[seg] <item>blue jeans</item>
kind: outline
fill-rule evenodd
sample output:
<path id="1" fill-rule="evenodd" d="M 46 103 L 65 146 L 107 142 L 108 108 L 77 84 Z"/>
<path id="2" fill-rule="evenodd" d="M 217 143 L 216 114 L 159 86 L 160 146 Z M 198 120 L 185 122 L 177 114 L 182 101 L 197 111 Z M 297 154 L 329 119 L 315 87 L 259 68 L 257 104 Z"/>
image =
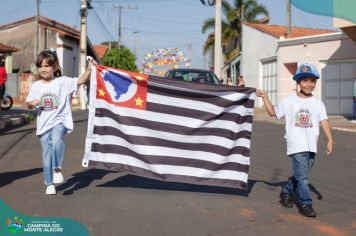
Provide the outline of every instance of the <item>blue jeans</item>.
<path id="1" fill-rule="evenodd" d="M 45 185 L 49 185 L 53 184 L 53 169 L 61 169 L 64 156 L 65 145 L 63 137 L 66 132 L 66 127 L 62 124 L 58 124 L 43 134 L 39 136 L 42 150 L 42 160 L 44 176 L 44 181 Z"/>
<path id="2" fill-rule="evenodd" d="M 308 185 L 310 182 L 310 172 L 312 167 L 314 163 L 315 153 L 311 152 L 302 152 L 300 153 L 296 153 L 289 156 L 292 160 L 293 175 L 285 185 L 283 186 L 282 191 L 283 193 L 287 193 L 291 195 L 297 194 L 299 197 L 299 203 L 303 205 L 304 204 L 312 204 L 311 193 Z"/>
<path id="3" fill-rule="evenodd" d="M 353 103 L 353 119 L 356 120 L 356 99 L 355 101 L 356 98 L 354 98 Z"/>

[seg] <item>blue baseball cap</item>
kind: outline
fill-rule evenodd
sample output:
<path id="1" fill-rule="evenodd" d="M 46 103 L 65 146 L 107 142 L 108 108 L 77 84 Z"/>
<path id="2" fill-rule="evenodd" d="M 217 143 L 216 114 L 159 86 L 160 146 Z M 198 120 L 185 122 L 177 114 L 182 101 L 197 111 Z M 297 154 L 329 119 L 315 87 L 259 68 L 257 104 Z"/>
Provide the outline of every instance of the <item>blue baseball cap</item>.
<path id="1" fill-rule="evenodd" d="M 312 77 L 318 79 L 320 78 L 320 75 L 318 71 L 314 65 L 309 63 L 303 63 L 298 67 L 294 76 L 293 75 L 293 80 L 298 81 L 302 79 L 303 78 L 308 77 Z"/>

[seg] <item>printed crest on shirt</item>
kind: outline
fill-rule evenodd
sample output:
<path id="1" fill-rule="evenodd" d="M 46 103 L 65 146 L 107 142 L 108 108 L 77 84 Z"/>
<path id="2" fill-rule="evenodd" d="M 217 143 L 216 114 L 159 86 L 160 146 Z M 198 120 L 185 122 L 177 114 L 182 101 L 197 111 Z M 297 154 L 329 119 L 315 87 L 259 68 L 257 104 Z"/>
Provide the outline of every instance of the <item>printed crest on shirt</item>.
<path id="1" fill-rule="evenodd" d="M 41 98 L 40 99 L 40 107 L 43 108 L 41 109 L 46 111 L 58 109 L 59 103 L 59 99 L 57 95 L 53 93 L 49 92 L 42 94 Z"/>
<path id="2" fill-rule="evenodd" d="M 294 124 L 296 127 L 305 128 L 309 128 L 313 127 L 312 121 L 312 117 L 308 108 L 300 108 L 296 114 L 295 116 L 295 120 Z"/>

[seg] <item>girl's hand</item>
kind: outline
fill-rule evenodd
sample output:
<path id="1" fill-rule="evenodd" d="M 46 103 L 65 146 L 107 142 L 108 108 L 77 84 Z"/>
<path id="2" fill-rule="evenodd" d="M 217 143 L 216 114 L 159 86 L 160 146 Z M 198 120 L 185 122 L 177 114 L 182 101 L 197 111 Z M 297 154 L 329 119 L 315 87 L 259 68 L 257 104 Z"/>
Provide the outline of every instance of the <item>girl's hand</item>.
<path id="1" fill-rule="evenodd" d="M 31 102 L 31 103 L 33 107 L 35 107 L 39 105 L 40 104 L 40 100 L 36 99 Z"/>
<path id="2" fill-rule="evenodd" d="M 87 56 L 87 60 L 89 63 L 88 68 L 91 68 L 89 67 L 94 66 L 98 64 L 91 56 Z"/>
<path id="3" fill-rule="evenodd" d="M 262 97 L 262 99 L 265 95 L 266 94 L 264 90 L 258 89 L 256 89 L 256 94 L 258 97 Z"/>

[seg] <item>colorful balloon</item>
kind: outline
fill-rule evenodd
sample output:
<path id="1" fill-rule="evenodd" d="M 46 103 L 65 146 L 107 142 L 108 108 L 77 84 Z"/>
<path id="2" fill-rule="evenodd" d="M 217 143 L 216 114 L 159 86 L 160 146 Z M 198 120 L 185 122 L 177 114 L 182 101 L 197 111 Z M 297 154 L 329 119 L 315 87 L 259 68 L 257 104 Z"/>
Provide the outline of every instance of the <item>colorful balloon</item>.
<path id="1" fill-rule="evenodd" d="M 187 58 L 182 51 L 177 48 L 165 48 L 163 49 L 157 49 L 145 55 L 140 68 L 140 72 L 146 74 L 150 74 L 162 76 L 166 73 L 166 71 L 172 68 L 177 69 L 175 68 L 183 67 L 190 68 L 190 59 Z"/>

